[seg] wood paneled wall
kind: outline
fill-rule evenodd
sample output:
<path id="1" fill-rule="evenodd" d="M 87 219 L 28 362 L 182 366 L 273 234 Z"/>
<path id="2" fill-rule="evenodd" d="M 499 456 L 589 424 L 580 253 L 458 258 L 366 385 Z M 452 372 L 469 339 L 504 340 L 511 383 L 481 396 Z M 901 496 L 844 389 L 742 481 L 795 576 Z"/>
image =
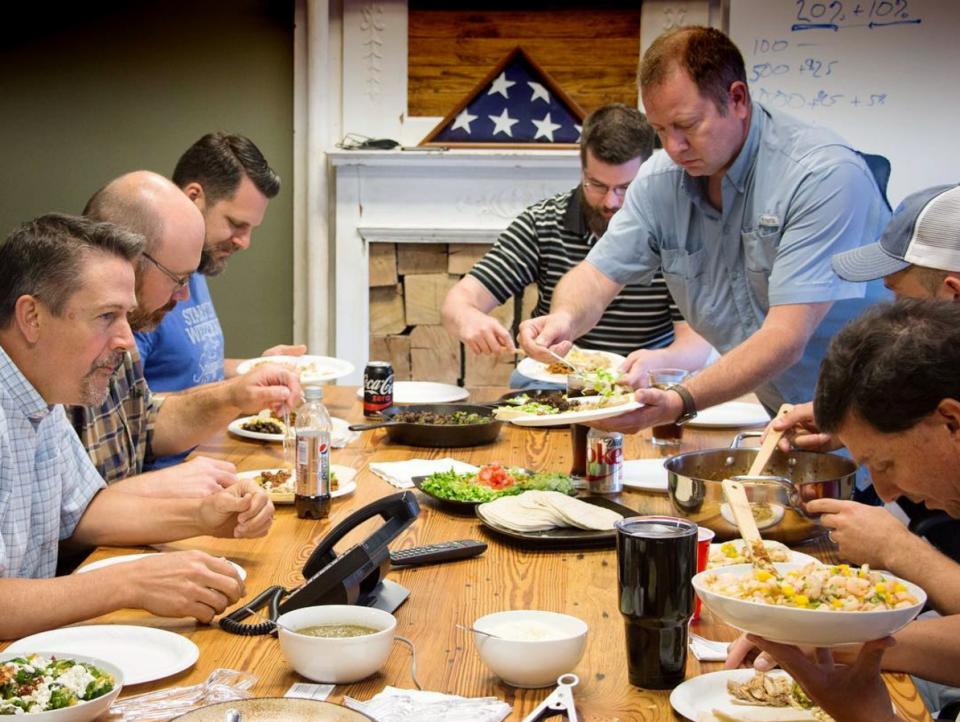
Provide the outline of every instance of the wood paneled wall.
<path id="1" fill-rule="evenodd" d="M 605 103 L 618 101 L 635 107 L 637 101 L 636 74 L 639 53 L 640 9 L 618 9 L 584 2 L 579 9 L 566 2 L 558 9 L 528 10 L 458 10 L 434 9 L 430 3 L 411 0 L 409 14 L 409 61 L 408 104 L 410 116 L 445 116 L 514 46 L 521 45 L 587 113 Z"/>

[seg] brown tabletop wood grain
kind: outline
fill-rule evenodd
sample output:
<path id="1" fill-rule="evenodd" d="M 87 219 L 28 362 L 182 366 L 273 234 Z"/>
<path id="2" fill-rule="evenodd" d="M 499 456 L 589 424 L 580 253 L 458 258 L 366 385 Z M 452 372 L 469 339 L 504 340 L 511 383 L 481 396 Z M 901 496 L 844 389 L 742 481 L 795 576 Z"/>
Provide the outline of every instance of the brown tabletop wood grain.
<path id="1" fill-rule="evenodd" d="M 514 706 L 510 720 L 522 720 L 551 690 L 518 690 L 504 685 L 485 668 L 473 646 L 472 636 L 456 628 L 456 623 L 468 625 L 483 614 L 510 609 L 543 609 L 575 615 L 590 625 L 586 652 L 575 671 L 582 680 L 575 693 L 580 720 L 648 721 L 681 719 L 669 707 L 669 692 L 644 690 L 631 686 L 627 680 L 624 629 L 617 606 L 616 550 L 529 550 L 510 545 L 485 532 L 474 517 L 450 515 L 417 491 L 422 510 L 419 519 L 391 545 L 395 549 L 459 538 L 476 538 L 490 545 L 482 556 L 458 562 L 391 572 L 390 578 L 408 588 L 412 594 L 397 612 L 397 632 L 416 643 L 419 679 L 426 689 L 468 696 L 496 696 Z M 505 424 L 497 443 L 468 449 L 421 449 L 390 444 L 384 430 L 365 432 L 355 443 L 332 452 L 332 462 L 358 469 L 358 491 L 334 501 L 331 519 L 318 522 L 297 519 L 291 506 L 278 506 L 274 527 L 265 539 L 229 540 L 201 537 L 168 546 L 174 549 L 198 548 L 229 558 L 247 569 L 247 601 L 269 585 L 295 586 L 302 582 L 300 570 L 319 538 L 347 514 L 380 497 L 398 491 L 365 468 L 369 462 L 450 456 L 475 464 L 494 461 L 542 470 L 568 471 L 572 460 L 568 429 L 525 429 Z M 197 665 L 171 678 L 125 690 L 125 694 L 201 682 L 218 666 L 244 670 L 257 674 L 256 696 L 282 695 L 293 683 L 304 680 L 286 666 L 276 640 L 270 636 L 241 637 L 189 621 L 156 618 L 144 612 L 126 610 L 108 615 L 95 622 L 141 624 L 176 631 L 193 640 L 202 651 Z M 241 471 L 280 465 L 280 445 L 235 439 L 224 432 L 196 452 L 233 461 Z M 380 674 L 356 684 L 336 687 L 330 699 L 339 702 L 344 695 L 366 700 L 387 685 L 412 689 L 409 652 L 398 644 Z M 909 676 L 884 675 L 898 709 L 906 720 L 931 720 Z M 327 387 L 326 400 L 332 415 L 354 422 L 363 419 L 354 387 Z M 686 429 L 682 451 L 723 446 L 731 443 L 735 430 Z M 618 500 L 642 514 L 672 512 L 667 496 L 627 490 Z M 737 631 L 714 622 L 707 611 L 693 629 L 711 639 L 733 640 Z M 658 456 L 645 432 L 625 439 L 626 459 Z M 823 540 L 799 548 L 826 561 L 836 558 L 830 544 Z M 688 655 L 687 677 L 723 668 L 720 663 L 702 663 Z M 341 549 L 361 539 L 373 522 L 344 539 Z M 94 559 L 137 550 L 100 549 Z M 470 400 L 484 401 L 498 396 L 490 391 L 476 394 Z"/>

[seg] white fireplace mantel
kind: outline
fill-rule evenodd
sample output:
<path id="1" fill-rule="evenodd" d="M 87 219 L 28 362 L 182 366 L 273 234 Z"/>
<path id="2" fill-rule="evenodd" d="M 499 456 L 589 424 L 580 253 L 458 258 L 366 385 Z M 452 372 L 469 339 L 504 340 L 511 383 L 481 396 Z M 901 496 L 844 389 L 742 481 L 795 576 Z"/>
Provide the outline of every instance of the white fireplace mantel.
<path id="1" fill-rule="evenodd" d="M 368 245 L 375 242 L 491 244 L 525 206 L 575 186 L 579 181 L 578 151 L 492 150 L 406 151 L 338 151 L 327 154 L 335 178 L 334 319 L 335 355 L 354 364 L 356 371 L 342 383 L 360 383 L 369 348 L 369 284 Z"/>

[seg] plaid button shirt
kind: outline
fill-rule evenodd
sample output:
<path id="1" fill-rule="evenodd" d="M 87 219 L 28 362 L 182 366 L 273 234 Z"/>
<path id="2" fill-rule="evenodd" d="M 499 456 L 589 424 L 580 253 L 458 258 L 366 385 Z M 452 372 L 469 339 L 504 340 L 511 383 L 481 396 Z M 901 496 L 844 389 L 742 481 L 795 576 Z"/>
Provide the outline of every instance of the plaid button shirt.
<path id="1" fill-rule="evenodd" d="M 163 399 L 151 393 L 144 376 L 139 356 L 135 350 L 125 354 L 123 363 L 111 380 L 106 401 L 99 407 L 70 406 L 68 412 L 77 434 L 95 467 L 108 484 L 143 472 L 144 459 L 152 457 L 151 445 L 157 415 Z"/>
<path id="2" fill-rule="evenodd" d="M 69 538 L 93 497 L 104 485 L 72 430 L 61 405 L 48 405 L 5 352 L 0 347 L 0 577 L 46 578 L 55 575 L 59 540 Z"/>

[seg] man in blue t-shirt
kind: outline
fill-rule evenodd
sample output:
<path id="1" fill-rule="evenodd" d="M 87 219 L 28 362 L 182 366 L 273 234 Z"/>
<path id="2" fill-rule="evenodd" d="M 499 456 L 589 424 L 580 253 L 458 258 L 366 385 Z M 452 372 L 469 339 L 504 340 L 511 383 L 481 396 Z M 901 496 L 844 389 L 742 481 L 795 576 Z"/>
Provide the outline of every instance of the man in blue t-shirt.
<path id="1" fill-rule="evenodd" d="M 253 230 L 262 223 L 270 199 L 276 196 L 280 188 L 280 179 L 253 142 L 242 136 L 217 132 L 204 135 L 182 155 L 175 168 L 172 180 L 202 212 L 205 224 L 205 239 L 199 267 L 189 280 L 189 299 L 175 304 L 153 331 L 135 333 L 136 340 L 148 385 L 154 392 L 174 392 L 235 376 L 240 359 L 225 359 L 223 333 L 204 277 L 222 273 L 231 254 L 249 247 Z M 305 347 L 279 345 L 265 350 L 262 355 L 303 354 Z M 150 468 L 162 467 L 181 460 L 180 456 L 158 459 Z"/>

